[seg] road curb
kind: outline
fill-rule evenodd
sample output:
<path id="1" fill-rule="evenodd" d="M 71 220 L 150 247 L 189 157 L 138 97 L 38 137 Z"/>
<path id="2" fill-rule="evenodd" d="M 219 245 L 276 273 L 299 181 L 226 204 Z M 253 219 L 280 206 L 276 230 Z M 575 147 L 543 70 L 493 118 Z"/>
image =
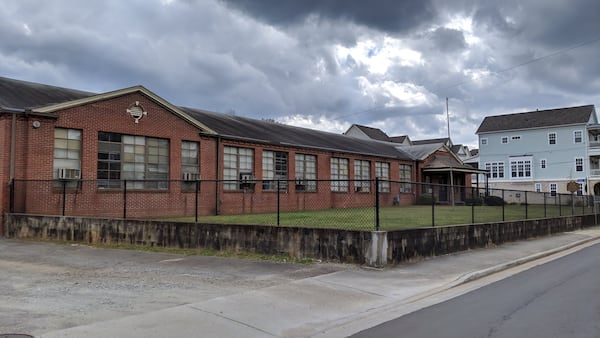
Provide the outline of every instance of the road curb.
<path id="1" fill-rule="evenodd" d="M 589 238 L 574 242 L 566 245 L 542 252 L 538 253 L 494 266 L 482 270 L 469 273 L 460 277 L 451 284 L 448 289 L 460 285 L 479 279 L 480 279 L 499 272 L 505 270 L 521 265 L 562 252 L 581 245 L 600 239 L 600 236 L 594 236 Z"/>

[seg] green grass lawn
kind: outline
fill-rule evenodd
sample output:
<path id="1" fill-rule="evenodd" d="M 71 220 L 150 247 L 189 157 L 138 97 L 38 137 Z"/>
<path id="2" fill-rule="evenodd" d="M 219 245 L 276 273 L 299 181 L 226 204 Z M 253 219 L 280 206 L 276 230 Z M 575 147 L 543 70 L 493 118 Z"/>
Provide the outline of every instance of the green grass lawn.
<path id="1" fill-rule="evenodd" d="M 294 226 L 328 228 L 355 230 L 373 230 L 375 226 L 375 212 L 373 207 L 366 208 L 331 209 L 312 211 L 285 212 L 280 214 L 279 225 L 284 226 Z M 502 206 L 496 206 L 444 206 L 435 205 L 433 216 L 435 226 L 478 223 L 494 222 L 503 221 Z M 380 209 L 380 230 L 390 230 L 424 227 L 432 227 L 432 207 L 416 205 L 401 207 L 384 207 Z M 572 210 L 571 206 L 547 206 L 545 210 L 543 205 L 529 205 L 526 210 L 525 205 L 504 205 L 504 220 L 507 221 L 548 217 L 557 217 L 560 213 L 564 216 L 573 214 L 577 215 L 594 212 L 591 208 L 576 207 Z M 277 213 L 266 213 L 264 214 L 254 214 L 203 216 L 198 218 L 199 223 L 247 224 L 277 225 Z M 195 217 L 169 219 L 171 220 L 193 222 Z"/>

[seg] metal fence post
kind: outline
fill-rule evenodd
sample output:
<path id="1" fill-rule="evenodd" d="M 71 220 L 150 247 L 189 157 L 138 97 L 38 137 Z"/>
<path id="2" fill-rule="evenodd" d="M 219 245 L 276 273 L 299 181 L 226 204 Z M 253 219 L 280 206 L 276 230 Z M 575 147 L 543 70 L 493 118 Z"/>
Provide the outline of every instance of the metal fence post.
<path id="1" fill-rule="evenodd" d="M 15 205 L 15 182 L 14 178 L 10 180 L 9 185 L 9 211 L 12 213 L 14 213 Z"/>
<path id="2" fill-rule="evenodd" d="M 281 195 L 280 190 L 280 179 L 277 179 L 277 226 L 281 225 L 280 224 L 280 199 Z"/>
<path id="3" fill-rule="evenodd" d="M 505 219 L 505 190 L 503 189 L 501 190 L 502 194 L 502 220 L 504 223 Z"/>
<path id="4" fill-rule="evenodd" d="M 525 219 L 528 219 L 528 201 L 527 196 L 528 198 L 527 191 L 524 191 L 525 203 Z"/>
<path id="5" fill-rule="evenodd" d="M 543 196 L 544 208 L 544 218 L 548 217 L 547 216 L 547 207 L 546 192 L 543 192 Z"/>
<path id="6" fill-rule="evenodd" d="M 199 189 L 200 181 L 197 179 L 195 182 L 195 222 L 197 225 L 198 221 L 198 213 L 199 205 L 198 207 L 199 197 Z"/>
<path id="7" fill-rule="evenodd" d="M 66 180 L 62 180 L 63 189 L 62 190 L 62 216 L 65 216 L 66 200 L 66 188 L 67 182 Z"/>
<path id="8" fill-rule="evenodd" d="M 435 199 L 434 188 L 432 184 L 431 188 L 432 204 L 432 227 L 435 227 Z"/>
<path id="9" fill-rule="evenodd" d="M 471 187 L 471 210 L 472 222 L 470 223 L 474 224 L 475 222 L 475 205 L 476 201 L 474 193 L 474 189 L 475 188 Z"/>
<path id="10" fill-rule="evenodd" d="M 123 197 L 123 219 L 126 219 L 127 207 L 127 180 L 124 180 L 123 183 L 124 190 Z"/>
<path id="11" fill-rule="evenodd" d="M 559 216 L 562 216 L 562 207 L 561 198 L 561 194 L 557 194 L 558 196 L 559 212 Z"/>
<path id="12" fill-rule="evenodd" d="M 379 231 L 380 227 L 380 216 L 379 212 L 380 210 L 379 189 L 379 177 L 376 177 L 375 180 L 375 231 Z"/>

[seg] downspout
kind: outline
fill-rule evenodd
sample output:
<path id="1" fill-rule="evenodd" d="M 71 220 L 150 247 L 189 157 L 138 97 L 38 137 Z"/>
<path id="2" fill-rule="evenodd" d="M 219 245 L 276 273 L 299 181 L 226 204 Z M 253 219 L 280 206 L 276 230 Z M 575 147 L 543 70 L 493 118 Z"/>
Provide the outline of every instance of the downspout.
<path id="1" fill-rule="evenodd" d="M 13 112 L 12 115 L 11 130 L 10 151 L 9 177 L 10 182 L 12 182 L 14 178 L 15 170 L 15 159 L 16 137 L 16 123 L 17 119 L 16 116 L 16 112 Z"/>

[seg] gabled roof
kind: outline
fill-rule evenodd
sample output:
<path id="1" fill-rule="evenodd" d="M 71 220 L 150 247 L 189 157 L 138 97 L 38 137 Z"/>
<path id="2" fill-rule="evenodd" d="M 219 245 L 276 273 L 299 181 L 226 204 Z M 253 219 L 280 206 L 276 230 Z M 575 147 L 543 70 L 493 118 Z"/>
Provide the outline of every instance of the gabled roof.
<path id="1" fill-rule="evenodd" d="M 142 86 L 135 86 L 99 94 L 95 93 L 87 92 L 23 81 L 0 77 L 0 108 L 25 111 L 29 110 L 35 113 L 53 113 L 57 111 L 65 109 L 138 92 L 144 95 L 171 112 L 195 126 L 204 132 L 210 134 L 215 134 L 212 130 L 199 121 L 194 119 L 178 108 Z"/>
<path id="2" fill-rule="evenodd" d="M 53 86 L 36 83 L 1 77 L 0 78 L 0 108 L 22 110 L 31 109 L 39 107 L 71 101 L 96 95 L 95 93 L 76 90 Z"/>
<path id="3" fill-rule="evenodd" d="M 476 132 L 476 134 L 483 133 L 525 129 L 540 128 L 558 126 L 581 124 L 587 124 L 595 113 L 595 109 L 593 105 L 541 110 L 520 113 L 485 117 L 483 121 Z"/>
<path id="4" fill-rule="evenodd" d="M 462 144 L 457 144 L 459 145 L 454 145 L 451 147 L 450 147 L 453 153 L 458 154 L 462 151 L 464 150 L 464 155 L 466 156 L 470 156 L 470 152 L 467 146 L 466 146 Z"/>
<path id="5" fill-rule="evenodd" d="M 406 141 L 409 143 L 411 143 L 411 141 L 408 135 L 402 135 L 400 136 L 394 136 L 389 138 L 391 142 L 398 143 L 403 143 Z"/>
<path id="6" fill-rule="evenodd" d="M 361 131 L 370 138 L 375 140 L 384 141 L 390 141 L 388 135 L 380 129 L 366 126 L 362 125 L 353 124 L 351 128 L 354 127 L 358 128 Z"/>
<path id="7" fill-rule="evenodd" d="M 433 160 L 423 167 L 423 172 L 436 172 L 455 171 L 471 173 L 477 173 L 475 172 L 483 173 L 488 172 L 484 170 L 479 170 L 470 165 L 465 164 L 456 158 L 452 158 L 440 156 L 433 155 Z"/>
<path id="8" fill-rule="evenodd" d="M 412 143 L 414 145 L 433 144 L 437 144 L 441 143 L 445 144 L 449 143 L 450 145 L 451 143 L 449 138 L 434 138 L 436 139 L 417 140 L 413 140 Z"/>
<path id="9" fill-rule="evenodd" d="M 350 137 L 343 135 L 259 120 L 232 115 L 217 113 L 192 108 L 180 107 L 195 119 L 201 121 L 221 136 L 227 138 L 277 145 L 298 147 L 376 156 L 408 160 L 412 159 L 404 153 L 397 151 L 392 143 Z"/>
<path id="10" fill-rule="evenodd" d="M 431 144 L 409 145 L 396 145 L 396 149 L 400 150 L 410 155 L 413 160 L 424 160 L 431 155 L 437 151 L 445 147 L 448 148 L 442 143 L 433 143 Z"/>

